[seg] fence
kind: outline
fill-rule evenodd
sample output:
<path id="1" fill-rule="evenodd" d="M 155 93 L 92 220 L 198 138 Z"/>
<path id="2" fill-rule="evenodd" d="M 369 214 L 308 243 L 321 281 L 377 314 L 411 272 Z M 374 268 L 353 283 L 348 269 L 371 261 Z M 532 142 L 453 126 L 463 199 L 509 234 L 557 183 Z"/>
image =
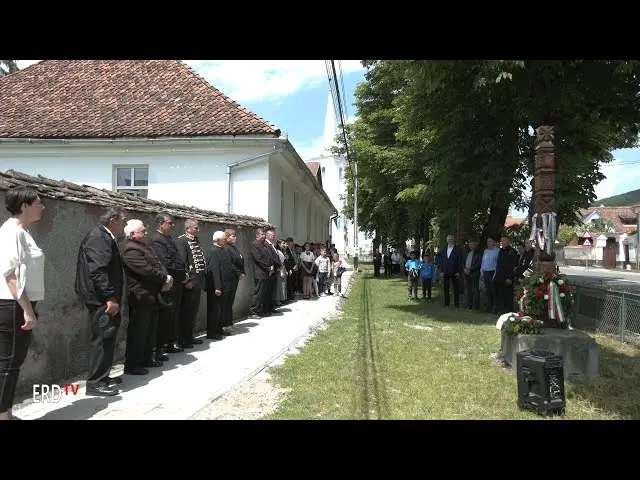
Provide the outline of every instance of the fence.
<path id="1" fill-rule="evenodd" d="M 640 294 L 628 292 L 609 290 L 601 288 L 577 285 L 573 287 L 575 303 L 575 308 L 572 323 L 574 327 L 608 335 L 617 336 L 619 340 L 640 345 Z"/>

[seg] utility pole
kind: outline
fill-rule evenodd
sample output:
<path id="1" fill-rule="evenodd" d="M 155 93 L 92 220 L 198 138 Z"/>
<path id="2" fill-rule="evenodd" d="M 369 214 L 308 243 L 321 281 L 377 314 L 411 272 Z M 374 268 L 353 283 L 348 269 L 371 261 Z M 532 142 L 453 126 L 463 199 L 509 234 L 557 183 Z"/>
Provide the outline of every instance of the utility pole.
<path id="1" fill-rule="evenodd" d="M 358 176 L 357 161 L 352 159 L 353 166 L 354 184 L 354 251 L 354 272 L 358 272 L 359 254 L 359 248 L 358 241 L 359 237 L 358 220 Z"/>

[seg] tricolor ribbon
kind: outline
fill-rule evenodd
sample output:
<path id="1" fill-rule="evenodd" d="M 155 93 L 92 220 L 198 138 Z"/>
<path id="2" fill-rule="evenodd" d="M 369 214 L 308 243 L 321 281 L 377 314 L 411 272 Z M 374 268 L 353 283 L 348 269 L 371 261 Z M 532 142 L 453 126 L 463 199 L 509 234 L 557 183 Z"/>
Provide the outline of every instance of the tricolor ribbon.
<path id="1" fill-rule="evenodd" d="M 556 213 L 551 212 L 547 214 L 548 216 L 548 233 L 547 254 L 550 255 L 553 253 L 553 249 L 555 244 L 556 220 Z"/>
<path id="2" fill-rule="evenodd" d="M 548 297 L 547 310 L 548 314 L 548 318 L 555 320 L 560 324 L 564 323 L 565 321 L 561 300 L 558 284 L 553 281 L 549 281 Z"/>
<path id="3" fill-rule="evenodd" d="M 527 290 L 524 290 L 523 292 L 523 296 L 521 297 L 519 301 L 520 311 L 524 313 L 526 313 L 525 306 L 526 298 L 527 294 Z"/>

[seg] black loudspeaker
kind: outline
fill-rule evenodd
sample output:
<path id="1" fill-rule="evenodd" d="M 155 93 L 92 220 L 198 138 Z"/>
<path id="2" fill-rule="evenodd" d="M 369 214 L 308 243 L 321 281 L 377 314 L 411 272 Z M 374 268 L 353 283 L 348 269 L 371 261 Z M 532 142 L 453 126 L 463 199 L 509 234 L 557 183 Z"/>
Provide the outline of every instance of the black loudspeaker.
<path id="1" fill-rule="evenodd" d="M 564 415 L 565 409 L 564 369 L 562 356 L 557 355 L 552 352 L 540 350 L 526 350 L 517 353 L 517 367 L 516 371 L 518 388 L 518 406 L 522 409 L 532 410 L 540 414 L 549 416 L 554 415 Z"/>

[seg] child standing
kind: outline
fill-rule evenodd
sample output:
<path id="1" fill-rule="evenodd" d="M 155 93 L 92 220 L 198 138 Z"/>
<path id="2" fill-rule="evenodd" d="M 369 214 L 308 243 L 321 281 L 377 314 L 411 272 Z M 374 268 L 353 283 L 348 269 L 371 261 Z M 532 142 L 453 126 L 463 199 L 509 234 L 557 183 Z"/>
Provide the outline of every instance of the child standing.
<path id="1" fill-rule="evenodd" d="M 420 267 L 420 277 L 422 284 L 422 296 L 423 300 L 427 301 L 431 301 L 432 286 L 432 282 L 436 274 L 435 270 L 435 266 L 432 261 L 430 255 L 425 254 L 423 257 L 423 262 Z"/>
<path id="2" fill-rule="evenodd" d="M 334 292 L 341 296 L 342 296 L 341 289 L 341 281 L 342 275 L 346 269 L 345 268 L 342 261 L 336 252 L 333 256 L 333 260 L 331 264 L 331 270 L 332 284 L 334 287 Z M 330 294 L 332 292 L 327 292 Z"/>
<path id="3" fill-rule="evenodd" d="M 411 252 L 410 257 L 406 262 L 404 267 L 407 272 L 408 278 L 408 298 L 411 299 L 412 297 L 412 292 L 414 293 L 414 297 L 417 301 L 418 297 L 417 291 L 419 279 L 419 274 L 421 265 L 421 261 L 417 257 L 416 252 Z"/>
<path id="4" fill-rule="evenodd" d="M 317 258 L 315 262 L 318 267 L 318 297 L 326 295 L 327 289 L 327 280 L 330 270 L 330 266 L 331 260 L 328 256 L 327 251 L 324 247 L 321 251 L 321 255 Z"/>

